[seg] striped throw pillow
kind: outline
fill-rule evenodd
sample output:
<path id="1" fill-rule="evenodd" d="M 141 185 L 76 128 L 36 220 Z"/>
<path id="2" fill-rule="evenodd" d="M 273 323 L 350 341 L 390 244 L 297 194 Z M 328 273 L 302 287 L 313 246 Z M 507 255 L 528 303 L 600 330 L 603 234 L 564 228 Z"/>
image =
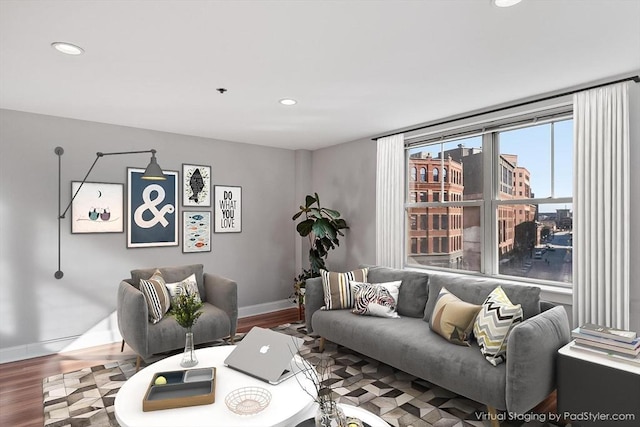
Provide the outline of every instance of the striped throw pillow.
<path id="1" fill-rule="evenodd" d="M 156 324 L 162 319 L 169 309 L 170 305 L 170 297 L 163 278 L 159 270 L 156 270 L 150 279 L 140 279 L 140 289 L 144 296 L 147 303 L 149 315 L 149 319 L 151 323 Z"/>
<path id="2" fill-rule="evenodd" d="M 354 304 L 354 293 L 350 284 L 351 281 L 366 282 L 367 278 L 368 268 L 364 268 L 343 273 L 331 272 L 324 270 L 320 270 L 323 284 L 324 298 L 325 305 L 323 309 L 328 310 L 353 308 Z"/>
<path id="3" fill-rule="evenodd" d="M 515 324 L 523 321 L 523 312 L 520 304 L 514 305 L 508 298 L 501 287 L 497 286 L 489 295 L 485 300 L 475 322 L 473 330 L 479 345 L 481 352 L 492 365 L 496 366 L 506 360 L 506 351 L 509 334 Z"/>

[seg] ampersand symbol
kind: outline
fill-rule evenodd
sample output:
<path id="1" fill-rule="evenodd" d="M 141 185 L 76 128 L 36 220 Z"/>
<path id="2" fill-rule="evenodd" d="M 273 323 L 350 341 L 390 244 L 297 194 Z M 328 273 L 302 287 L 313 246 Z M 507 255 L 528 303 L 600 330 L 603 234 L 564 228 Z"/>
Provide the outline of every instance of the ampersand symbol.
<path id="1" fill-rule="evenodd" d="M 164 227 L 167 227 L 169 223 L 165 217 L 168 212 L 170 214 L 174 212 L 174 207 L 168 203 L 159 210 L 156 208 L 165 198 L 165 191 L 159 184 L 153 184 L 148 186 L 143 190 L 142 197 L 144 203 L 137 208 L 134 213 L 134 220 L 137 225 L 142 228 L 150 228 L 159 223 Z M 153 218 L 150 220 L 145 220 L 143 217 L 144 212 L 148 210 L 153 214 Z M 151 194 L 154 190 L 157 194 L 156 199 L 151 199 Z"/>

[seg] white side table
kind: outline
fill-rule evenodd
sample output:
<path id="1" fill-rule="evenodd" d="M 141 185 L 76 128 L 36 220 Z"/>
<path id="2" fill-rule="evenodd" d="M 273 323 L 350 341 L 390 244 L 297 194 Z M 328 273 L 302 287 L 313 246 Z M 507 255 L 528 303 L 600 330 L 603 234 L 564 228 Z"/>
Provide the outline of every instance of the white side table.
<path id="1" fill-rule="evenodd" d="M 274 386 L 224 366 L 223 362 L 235 346 L 222 346 L 196 350 L 199 363 L 195 368 L 216 367 L 217 371 L 215 395 L 215 400 L 213 404 L 146 412 L 142 412 L 142 402 L 147 388 L 155 373 L 163 371 L 181 370 L 180 364 L 182 353 L 159 361 L 141 370 L 128 380 L 117 393 L 114 406 L 116 419 L 122 427 L 184 427 L 204 425 L 226 427 L 287 427 L 294 426 L 308 417 L 308 413 L 315 412 L 313 399 L 301 387 L 303 386 L 311 395 L 315 395 L 315 389 L 312 383 L 302 375 L 297 376 L 298 381 L 292 377 L 279 384 Z M 229 411 L 224 401 L 227 394 L 239 387 L 255 386 L 265 388 L 273 395 L 268 407 L 258 414 L 251 416 L 241 416 Z"/>
<path id="2" fill-rule="evenodd" d="M 626 361 L 619 361 L 604 355 L 593 354 L 573 348 L 573 341 L 558 350 L 557 373 L 557 396 L 558 414 L 563 417 L 574 426 L 640 426 L 640 366 Z M 621 416 L 629 419 L 620 419 Z"/>

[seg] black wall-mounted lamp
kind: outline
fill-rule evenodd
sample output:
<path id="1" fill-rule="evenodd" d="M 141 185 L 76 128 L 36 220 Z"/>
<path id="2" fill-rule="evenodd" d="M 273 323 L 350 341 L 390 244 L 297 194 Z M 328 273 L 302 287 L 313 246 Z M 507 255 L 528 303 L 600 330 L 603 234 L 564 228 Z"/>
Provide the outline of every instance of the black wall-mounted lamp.
<path id="1" fill-rule="evenodd" d="M 155 157 L 156 151 L 155 149 L 139 151 L 113 152 L 109 153 L 96 152 L 96 158 L 83 179 L 64 211 L 61 211 L 61 157 L 65 150 L 61 147 L 56 147 L 54 151 L 58 158 L 58 210 L 59 214 L 58 219 L 58 269 L 53 276 L 57 279 L 61 279 L 63 276 L 61 269 L 61 222 L 70 208 L 74 200 L 87 179 L 89 175 L 100 158 L 104 156 L 134 154 L 151 153 L 151 157 L 150 162 L 146 168 L 145 172 L 141 178 L 145 180 L 167 180 Z"/>

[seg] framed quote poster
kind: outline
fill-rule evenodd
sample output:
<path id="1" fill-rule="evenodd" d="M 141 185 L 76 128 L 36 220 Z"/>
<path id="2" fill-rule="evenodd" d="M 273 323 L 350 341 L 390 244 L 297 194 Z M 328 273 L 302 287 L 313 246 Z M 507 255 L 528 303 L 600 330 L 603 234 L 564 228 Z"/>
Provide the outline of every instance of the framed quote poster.
<path id="1" fill-rule="evenodd" d="M 211 212 L 207 211 L 183 211 L 183 240 L 182 249 L 183 253 L 211 252 Z"/>
<path id="2" fill-rule="evenodd" d="M 142 179 L 145 170 L 140 168 L 127 168 L 128 195 L 127 218 L 128 216 L 127 247 L 132 248 L 167 246 L 178 246 L 177 208 L 178 204 L 178 171 L 164 171 L 166 181 L 151 181 Z"/>
<path id="3" fill-rule="evenodd" d="M 183 206 L 211 207 L 211 166 L 182 164 L 182 202 Z"/>
<path id="4" fill-rule="evenodd" d="M 238 186 L 214 186 L 214 219 L 215 221 L 214 232 L 218 233 L 237 232 L 241 232 L 242 226 L 242 188 Z"/>
<path id="5" fill-rule="evenodd" d="M 71 233 L 124 233 L 124 212 L 123 208 L 124 198 L 123 192 L 124 184 L 87 182 L 81 185 L 81 182 L 71 181 L 71 196 L 77 194 L 71 206 Z"/>

